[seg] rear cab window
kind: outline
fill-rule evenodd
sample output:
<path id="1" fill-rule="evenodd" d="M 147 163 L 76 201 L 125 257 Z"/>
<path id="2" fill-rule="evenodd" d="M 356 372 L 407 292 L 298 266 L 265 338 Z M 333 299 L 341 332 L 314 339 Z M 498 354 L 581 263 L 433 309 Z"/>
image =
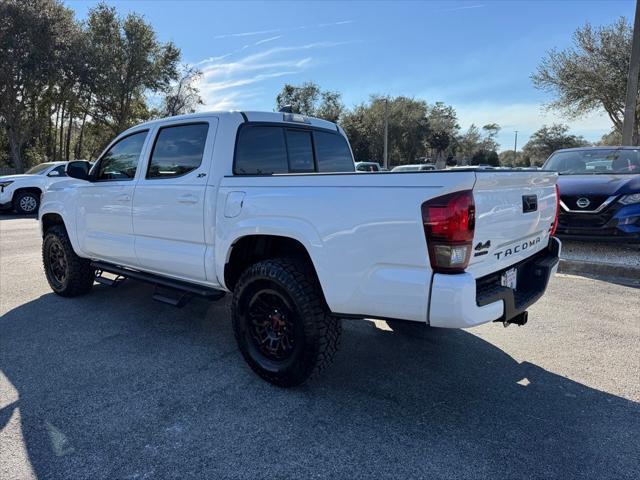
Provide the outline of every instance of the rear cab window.
<path id="1" fill-rule="evenodd" d="M 316 155 L 319 172 L 354 172 L 354 166 L 350 150 L 344 137 L 336 133 L 332 133 L 317 131 L 314 134 L 316 150 Z"/>
<path id="2" fill-rule="evenodd" d="M 235 175 L 265 175 L 289 173 L 344 172 L 355 172 L 354 162 L 346 140 L 342 134 L 314 128 L 296 128 L 285 125 L 262 125 L 258 123 L 241 125 L 237 136 L 233 171 Z"/>
<path id="3" fill-rule="evenodd" d="M 307 130 L 288 130 L 286 132 L 286 138 L 289 167 L 289 172 L 315 172 L 315 167 L 313 148 L 312 132 Z"/>
<path id="4" fill-rule="evenodd" d="M 234 173 L 242 175 L 265 175 L 277 173 L 288 173 L 287 156 L 283 129 L 279 127 L 263 126 L 242 127 L 238 135 L 235 156 Z"/>

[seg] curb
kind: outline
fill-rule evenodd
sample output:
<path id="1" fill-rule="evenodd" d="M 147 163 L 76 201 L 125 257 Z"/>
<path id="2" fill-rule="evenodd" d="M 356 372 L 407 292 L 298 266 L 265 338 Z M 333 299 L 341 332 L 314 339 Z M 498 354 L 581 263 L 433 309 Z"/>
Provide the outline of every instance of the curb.
<path id="1" fill-rule="evenodd" d="M 575 274 L 589 276 L 598 276 L 618 279 L 630 282 L 636 284 L 640 284 L 640 268 L 625 265 L 595 262 L 589 262 L 574 260 L 561 259 L 558 271 L 560 273 Z"/>

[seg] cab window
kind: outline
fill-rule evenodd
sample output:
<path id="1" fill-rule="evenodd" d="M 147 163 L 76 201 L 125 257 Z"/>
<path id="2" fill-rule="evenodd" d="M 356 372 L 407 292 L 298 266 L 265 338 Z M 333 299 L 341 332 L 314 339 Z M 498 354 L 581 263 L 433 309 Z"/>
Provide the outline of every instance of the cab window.
<path id="1" fill-rule="evenodd" d="M 208 131 L 208 123 L 193 124 L 164 127 L 159 130 L 151 156 L 146 178 L 153 179 L 171 178 L 184 175 L 196 169 L 201 165 Z"/>
<path id="2" fill-rule="evenodd" d="M 293 173 L 314 172 L 315 170 L 313 148 L 311 132 L 307 130 L 286 130 L 287 151 L 289 162 L 289 171 Z"/>
<path id="3" fill-rule="evenodd" d="M 288 173 L 287 154 L 283 128 L 272 126 L 249 126 L 241 129 L 238 135 L 235 157 L 234 173 L 244 175 L 265 175 L 277 173 Z"/>
<path id="4" fill-rule="evenodd" d="M 96 175 L 96 181 L 106 181 L 131 180 L 134 178 L 140 156 L 148 131 L 141 131 L 128 136 L 120 140 L 116 143 L 103 155 L 98 164 L 98 169 Z"/>
<path id="5" fill-rule="evenodd" d="M 318 172 L 355 172 L 354 164 L 349 147 L 344 137 L 341 134 L 316 131 L 314 133 L 314 140 L 316 152 L 316 157 L 318 168 Z"/>

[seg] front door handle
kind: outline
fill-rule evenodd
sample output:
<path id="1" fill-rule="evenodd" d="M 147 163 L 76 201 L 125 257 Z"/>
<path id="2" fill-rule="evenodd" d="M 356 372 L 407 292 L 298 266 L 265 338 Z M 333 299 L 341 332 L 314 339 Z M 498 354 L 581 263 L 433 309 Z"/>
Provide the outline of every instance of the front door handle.
<path id="1" fill-rule="evenodd" d="M 131 197 L 127 194 L 123 194 L 116 197 L 116 201 L 124 203 L 125 202 L 129 202 L 131 199 Z"/>
<path id="2" fill-rule="evenodd" d="M 185 204 L 194 204 L 198 202 L 198 198 L 194 195 L 190 194 L 183 194 L 178 197 L 178 203 Z"/>

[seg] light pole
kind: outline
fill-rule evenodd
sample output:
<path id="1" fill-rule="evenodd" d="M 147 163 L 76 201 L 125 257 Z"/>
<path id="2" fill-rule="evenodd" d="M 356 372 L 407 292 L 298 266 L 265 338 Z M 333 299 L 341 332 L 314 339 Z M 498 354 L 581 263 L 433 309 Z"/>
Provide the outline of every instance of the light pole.
<path id="1" fill-rule="evenodd" d="M 628 74 L 625 107 L 623 125 L 622 145 L 627 146 L 633 144 L 634 131 L 636 127 L 635 124 L 636 108 L 638 92 L 638 83 L 640 72 L 640 2 L 637 0 L 636 5 L 635 17 L 629 68 Z"/>
<path id="2" fill-rule="evenodd" d="M 514 151 L 514 162 L 515 162 L 517 154 L 517 143 L 518 131 L 515 131 Z"/>
<path id="3" fill-rule="evenodd" d="M 388 100 L 389 99 L 385 98 L 384 117 L 384 145 L 383 162 L 383 166 L 386 171 L 388 168 Z"/>

